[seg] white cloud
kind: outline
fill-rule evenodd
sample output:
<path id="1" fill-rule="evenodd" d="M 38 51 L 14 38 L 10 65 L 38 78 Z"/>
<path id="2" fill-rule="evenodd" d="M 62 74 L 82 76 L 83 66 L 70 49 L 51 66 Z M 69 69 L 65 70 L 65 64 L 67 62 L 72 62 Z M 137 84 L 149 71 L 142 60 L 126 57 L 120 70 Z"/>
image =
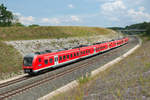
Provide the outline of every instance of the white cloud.
<path id="1" fill-rule="evenodd" d="M 128 10 L 128 16 L 132 18 L 133 21 L 137 22 L 150 21 L 150 14 L 143 11 L 146 9 L 144 7 L 140 7 L 139 10 L 140 11 L 136 11 L 133 9 Z"/>
<path id="2" fill-rule="evenodd" d="M 104 3 L 101 7 L 103 13 L 112 13 L 119 10 L 123 10 L 127 8 L 126 7 L 122 1 L 120 0 L 114 0 L 116 1 Z"/>
<path id="3" fill-rule="evenodd" d="M 110 17 L 109 20 L 114 21 L 120 21 L 120 19 L 116 17 Z"/>
<path id="4" fill-rule="evenodd" d="M 142 2 L 144 1 L 142 0 L 135 0 L 134 3 L 138 5 Z"/>
<path id="5" fill-rule="evenodd" d="M 45 23 L 45 22 L 49 22 L 49 19 L 47 18 L 42 18 L 41 21 Z"/>
<path id="6" fill-rule="evenodd" d="M 46 23 L 49 24 L 47 23 L 54 25 L 67 24 L 72 23 L 76 23 L 81 22 L 81 20 L 78 16 L 72 15 L 70 16 L 63 16 L 58 18 L 54 17 L 56 18 L 42 18 L 41 21 L 42 23 Z"/>
<path id="7" fill-rule="evenodd" d="M 43 18 L 40 20 L 44 23 L 59 24 L 62 22 L 57 18 Z"/>
<path id="8" fill-rule="evenodd" d="M 19 13 L 13 13 L 13 15 L 20 16 L 22 15 Z"/>
<path id="9" fill-rule="evenodd" d="M 26 17 L 24 16 L 20 13 L 12 13 L 18 17 L 20 23 L 21 22 L 23 24 L 30 25 L 28 24 L 33 24 L 35 20 L 36 19 L 32 16 L 28 16 Z"/>
<path id="10" fill-rule="evenodd" d="M 19 16 L 19 21 L 23 24 L 33 24 L 33 23 L 35 19 L 33 16 L 29 16 L 27 17 L 21 16 L 20 18 Z"/>
<path id="11" fill-rule="evenodd" d="M 144 7 L 139 7 L 139 11 L 143 12 L 145 9 Z"/>
<path id="12" fill-rule="evenodd" d="M 101 14 L 106 18 L 111 21 L 117 22 L 115 21 L 120 21 L 121 17 L 125 15 L 127 8 L 122 0 L 107 0 L 107 2 L 106 2 L 103 4 L 102 4 L 100 8 L 101 8 Z"/>
<path id="13" fill-rule="evenodd" d="M 68 7 L 70 8 L 74 8 L 74 5 L 73 4 L 69 4 Z"/>
<path id="14" fill-rule="evenodd" d="M 78 16 L 71 16 L 71 20 L 77 22 L 81 21 L 80 20 Z"/>

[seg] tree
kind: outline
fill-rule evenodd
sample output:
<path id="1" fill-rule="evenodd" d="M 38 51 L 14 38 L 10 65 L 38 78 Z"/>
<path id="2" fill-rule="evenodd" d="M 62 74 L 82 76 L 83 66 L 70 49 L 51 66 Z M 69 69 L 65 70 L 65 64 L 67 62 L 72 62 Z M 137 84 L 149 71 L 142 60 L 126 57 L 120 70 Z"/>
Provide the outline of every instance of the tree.
<path id="1" fill-rule="evenodd" d="M 150 36 L 150 24 L 149 24 L 146 30 L 146 34 Z"/>
<path id="2" fill-rule="evenodd" d="M 17 22 L 12 24 L 14 25 L 12 26 L 16 26 L 17 28 L 17 26 L 21 27 L 25 27 L 25 25 L 21 24 L 23 23 Z"/>
<path id="3" fill-rule="evenodd" d="M 31 24 L 33 25 L 29 25 L 28 27 L 39 27 L 41 25 L 35 24 Z"/>
<path id="4" fill-rule="evenodd" d="M 6 8 L 3 3 L 2 5 L 1 3 L 0 8 L 0 26 L 11 26 L 13 21 L 13 16 L 12 12 L 7 10 L 7 6 Z"/>

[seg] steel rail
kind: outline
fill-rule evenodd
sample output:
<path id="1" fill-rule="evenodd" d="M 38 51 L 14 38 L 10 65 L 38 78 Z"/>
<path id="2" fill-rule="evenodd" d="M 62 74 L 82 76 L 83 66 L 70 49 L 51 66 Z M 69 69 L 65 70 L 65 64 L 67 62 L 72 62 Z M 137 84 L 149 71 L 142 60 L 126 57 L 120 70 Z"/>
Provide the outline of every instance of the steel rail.
<path id="1" fill-rule="evenodd" d="M 65 70 L 56 74 L 49 76 L 42 78 L 44 79 L 38 80 L 36 82 L 28 84 L 29 85 L 25 85 L 22 87 L 18 87 L 15 89 L 10 90 L 0 94 L 0 100 L 2 100 L 8 98 L 17 94 L 25 91 L 32 88 L 40 85 L 44 83 L 49 82 L 49 81 L 65 75 L 77 70 L 84 67 L 89 67 L 87 66 L 91 65 L 97 61 L 101 60 L 97 58 L 93 58 L 95 59 L 90 59 L 90 61 L 82 63 L 82 64 L 76 66 L 75 64 L 76 67 L 73 67 Z M 14 85 L 16 81 L 17 82 L 18 82 L 23 80 L 23 76 L 22 78 L 14 80 L 15 81 L 10 81 L 9 84 L 10 86 L 12 82 Z M 3 86 L 9 86 L 6 84 L 2 85 L 0 85 L 0 87 Z"/>

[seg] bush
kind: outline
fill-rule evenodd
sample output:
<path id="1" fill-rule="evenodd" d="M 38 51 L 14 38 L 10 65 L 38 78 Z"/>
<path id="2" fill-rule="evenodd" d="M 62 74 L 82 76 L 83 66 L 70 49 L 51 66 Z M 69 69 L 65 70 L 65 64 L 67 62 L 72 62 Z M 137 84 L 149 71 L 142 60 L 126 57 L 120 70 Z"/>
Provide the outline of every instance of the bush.
<path id="1" fill-rule="evenodd" d="M 146 30 L 146 34 L 150 36 L 150 25 L 149 25 Z"/>
<path id="2" fill-rule="evenodd" d="M 33 25 L 29 25 L 28 27 L 39 27 L 41 25 L 35 24 L 31 24 Z"/>
<path id="3" fill-rule="evenodd" d="M 25 25 L 24 25 L 19 22 L 16 23 L 12 25 L 14 26 L 25 27 Z"/>

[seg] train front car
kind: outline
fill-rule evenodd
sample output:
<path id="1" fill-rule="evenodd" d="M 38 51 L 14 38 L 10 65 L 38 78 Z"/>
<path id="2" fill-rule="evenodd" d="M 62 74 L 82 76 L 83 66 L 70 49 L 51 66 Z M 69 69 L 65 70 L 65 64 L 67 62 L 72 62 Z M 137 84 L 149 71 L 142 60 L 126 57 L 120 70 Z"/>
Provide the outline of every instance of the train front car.
<path id="1" fill-rule="evenodd" d="M 34 53 L 30 53 L 32 54 L 29 54 L 25 56 L 24 55 L 23 63 L 23 67 L 24 73 L 27 73 L 31 75 L 33 74 L 33 69 L 35 58 L 36 55 Z"/>

